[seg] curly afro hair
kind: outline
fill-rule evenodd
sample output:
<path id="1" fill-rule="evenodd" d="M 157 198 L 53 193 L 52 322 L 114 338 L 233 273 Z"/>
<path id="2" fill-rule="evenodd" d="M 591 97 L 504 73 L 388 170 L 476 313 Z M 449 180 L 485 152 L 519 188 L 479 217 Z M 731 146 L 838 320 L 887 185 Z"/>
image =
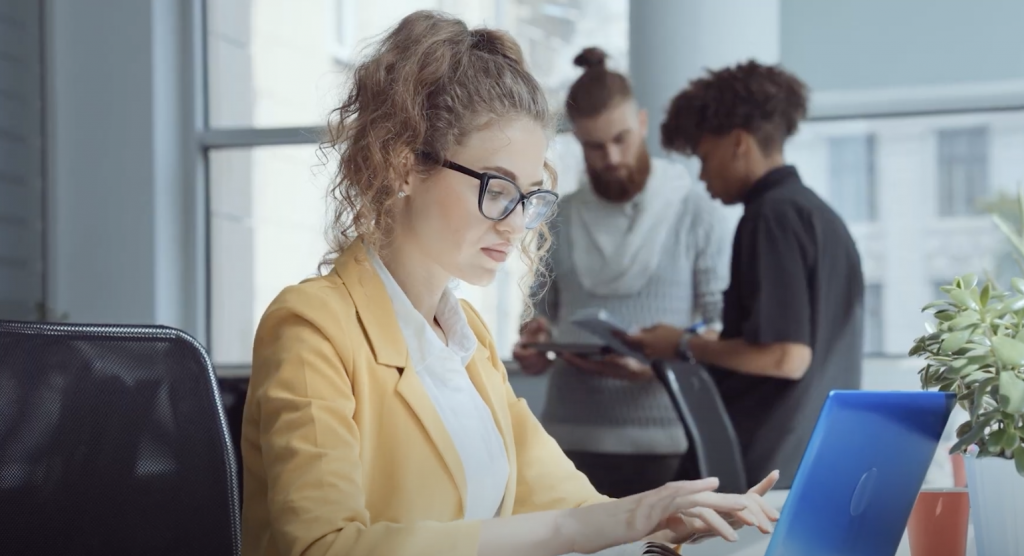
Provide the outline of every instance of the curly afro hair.
<path id="1" fill-rule="evenodd" d="M 807 109 L 807 87 L 800 79 L 775 65 L 770 66 L 751 61 L 715 71 L 708 71 L 706 76 L 695 80 L 672 100 L 665 120 L 661 127 L 662 143 L 665 149 L 689 155 L 694 154 L 702 137 L 726 134 L 737 129 L 745 130 L 753 135 L 762 151 L 766 153 L 778 152 L 787 138 L 794 134 Z"/>

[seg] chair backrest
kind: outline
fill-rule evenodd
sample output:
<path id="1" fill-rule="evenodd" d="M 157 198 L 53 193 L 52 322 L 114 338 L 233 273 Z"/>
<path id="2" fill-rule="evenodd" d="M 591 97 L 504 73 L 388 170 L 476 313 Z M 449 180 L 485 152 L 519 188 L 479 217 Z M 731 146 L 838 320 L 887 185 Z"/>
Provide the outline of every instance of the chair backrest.
<path id="1" fill-rule="evenodd" d="M 742 454 L 734 428 L 712 378 L 701 365 L 675 361 L 671 367 L 662 361 L 655 361 L 653 365 L 654 371 L 667 392 L 688 436 L 690 446 L 680 470 L 678 479 L 692 479 L 708 477 L 718 477 L 720 481 L 719 492 L 736 493 L 746 492 L 748 486 Z"/>
<path id="2" fill-rule="evenodd" d="M 185 333 L 168 327 L 24 323 L 0 321 L 0 551 L 4 554 L 62 554 L 114 556 L 124 554 L 211 556 L 238 555 L 240 547 L 240 514 L 236 464 L 210 359 L 201 345 Z"/>
<path id="3" fill-rule="evenodd" d="M 239 470 L 237 479 L 240 496 L 240 503 L 244 505 L 244 491 L 241 455 L 241 436 L 245 405 L 247 397 L 249 380 L 248 376 L 221 377 L 217 380 L 229 433 L 236 460 L 236 465 Z"/>

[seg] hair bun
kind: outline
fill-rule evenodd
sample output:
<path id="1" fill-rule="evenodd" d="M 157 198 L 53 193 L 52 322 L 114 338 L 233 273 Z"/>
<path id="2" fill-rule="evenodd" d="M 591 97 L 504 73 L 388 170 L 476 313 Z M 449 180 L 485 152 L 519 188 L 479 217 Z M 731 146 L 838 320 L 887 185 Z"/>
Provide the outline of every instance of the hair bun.
<path id="1" fill-rule="evenodd" d="M 597 47 L 589 47 L 584 49 L 581 53 L 576 56 L 573 62 L 576 66 L 584 68 L 585 71 L 602 69 L 606 69 L 606 64 L 607 54 L 601 49 Z"/>

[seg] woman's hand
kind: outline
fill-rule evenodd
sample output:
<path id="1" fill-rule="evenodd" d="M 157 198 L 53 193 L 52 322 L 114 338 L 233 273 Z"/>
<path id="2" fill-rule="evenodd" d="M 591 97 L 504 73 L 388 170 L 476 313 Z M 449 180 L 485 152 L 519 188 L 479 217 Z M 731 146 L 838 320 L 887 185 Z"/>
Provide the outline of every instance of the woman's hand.
<path id="1" fill-rule="evenodd" d="M 739 514 L 750 509 L 751 498 L 746 495 L 725 494 L 713 492 L 719 485 L 717 478 L 698 480 L 673 482 L 647 492 L 617 500 L 565 511 L 561 516 L 558 531 L 567 544 L 568 552 L 591 553 L 611 547 L 642 540 L 677 523 L 680 515 L 692 514 L 691 530 L 707 535 L 716 534 L 724 537 L 735 536 L 734 530 L 721 515 Z M 704 524 L 702 528 L 694 525 L 698 521 Z"/>
<path id="2" fill-rule="evenodd" d="M 745 526 L 757 527 L 762 533 L 769 534 L 775 529 L 773 524 L 779 520 L 779 513 L 762 499 L 773 488 L 779 477 L 779 471 L 775 471 L 741 497 L 746 507 L 742 510 L 724 513 L 701 507 L 686 510 L 667 520 L 665 533 L 656 539 L 671 544 L 695 544 L 716 536 L 722 536 L 734 542 L 738 538 L 732 530 L 728 536 L 720 533 L 723 526 L 733 529 L 740 529 Z M 718 523 L 714 528 L 709 523 Z"/>

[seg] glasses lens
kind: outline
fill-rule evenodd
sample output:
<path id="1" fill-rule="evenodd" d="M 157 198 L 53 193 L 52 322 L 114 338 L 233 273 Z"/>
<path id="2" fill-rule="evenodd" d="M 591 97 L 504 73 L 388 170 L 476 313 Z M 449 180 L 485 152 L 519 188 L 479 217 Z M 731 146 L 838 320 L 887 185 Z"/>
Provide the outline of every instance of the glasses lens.
<path id="1" fill-rule="evenodd" d="M 541 224 L 545 219 L 555 204 L 557 197 L 553 192 L 547 191 L 540 191 L 531 195 L 526 201 L 524 209 L 525 228 L 532 229 Z"/>
<path id="2" fill-rule="evenodd" d="M 488 182 L 487 187 L 484 193 L 481 209 L 483 215 L 490 219 L 499 220 L 505 217 L 514 209 L 520 198 L 518 189 L 512 182 L 496 177 L 491 177 Z"/>

